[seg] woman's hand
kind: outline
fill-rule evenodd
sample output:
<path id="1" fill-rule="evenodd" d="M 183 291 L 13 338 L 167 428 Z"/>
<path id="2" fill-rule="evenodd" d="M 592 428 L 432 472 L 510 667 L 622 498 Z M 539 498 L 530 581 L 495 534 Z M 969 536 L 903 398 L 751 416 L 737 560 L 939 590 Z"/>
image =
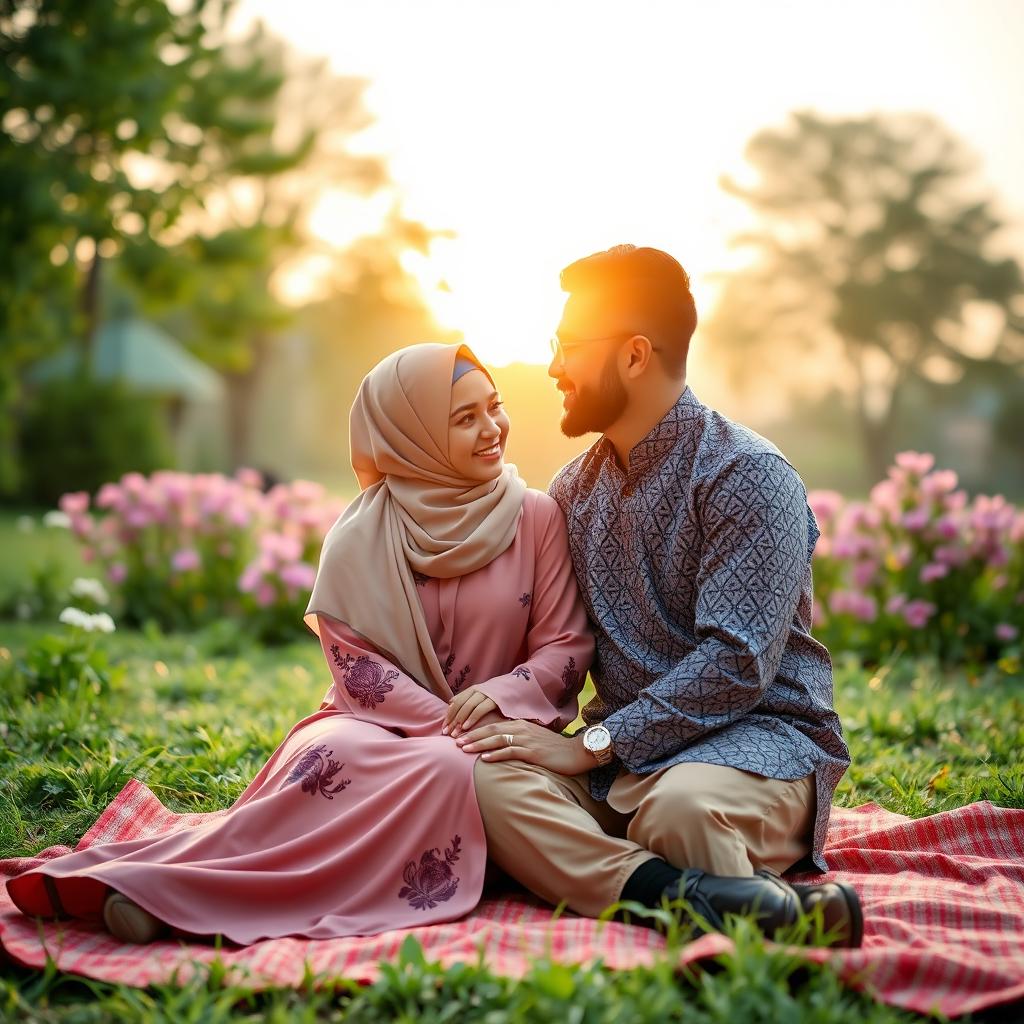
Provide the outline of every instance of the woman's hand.
<path id="1" fill-rule="evenodd" d="M 542 766 L 561 775 L 573 776 L 585 773 L 595 766 L 595 759 L 583 746 L 581 733 L 569 738 L 532 722 L 520 720 L 507 720 L 502 722 L 482 725 L 458 738 L 456 742 L 467 753 L 480 753 L 484 760 L 518 760 Z"/>
<path id="2" fill-rule="evenodd" d="M 480 690 L 471 687 L 454 696 L 449 703 L 441 734 L 456 737 L 478 725 L 484 724 L 485 717 L 497 712 L 500 716 L 496 703 Z"/>

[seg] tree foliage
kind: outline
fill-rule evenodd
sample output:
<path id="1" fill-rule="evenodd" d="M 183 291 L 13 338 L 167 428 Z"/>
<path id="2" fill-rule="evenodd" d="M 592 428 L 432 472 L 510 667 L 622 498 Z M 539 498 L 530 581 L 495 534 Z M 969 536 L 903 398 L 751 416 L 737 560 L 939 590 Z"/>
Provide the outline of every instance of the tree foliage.
<path id="1" fill-rule="evenodd" d="M 826 374 L 853 396 L 869 469 L 878 478 L 894 450 L 893 428 L 904 389 L 916 377 L 954 379 L 978 352 L 974 331 L 980 311 L 987 311 L 990 335 L 984 357 L 1005 361 L 1011 374 L 1024 353 L 1022 342 L 1024 282 L 1018 262 L 995 251 L 1002 223 L 991 198 L 978 198 L 974 167 L 962 143 L 937 121 L 924 115 L 879 115 L 835 120 L 807 112 L 794 114 L 786 126 L 764 130 L 751 139 L 746 154 L 758 177 L 750 187 L 725 178 L 722 187 L 751 206 L 758 226 L 734 240 L 754 253 L 750 264 L 726 278 L 720 304 L 705 333 L 730 361 L 740 383 L 758 379 L 797 385 Z"/>

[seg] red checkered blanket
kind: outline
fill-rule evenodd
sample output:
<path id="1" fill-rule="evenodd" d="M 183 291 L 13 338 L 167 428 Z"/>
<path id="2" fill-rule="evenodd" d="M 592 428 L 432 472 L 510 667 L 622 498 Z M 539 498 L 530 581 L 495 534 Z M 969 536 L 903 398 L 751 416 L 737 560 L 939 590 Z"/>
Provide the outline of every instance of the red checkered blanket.
<path id="1" fill-rule="evenodd" d="M 831 963 L 850 984 L 866 988 L 884 1002 L 921 1012 L 938 1011 L 953 1016 L 1024 998 L 1024 812 L 981 802 L 914 821 L 870 803 L 855 809 L 834 808 L 826 848 L 832 877 L 851 883 L 860 894 L 865 916 L 865 946 L 852 951 L 805 950 L 806 957 Z M 0 885 L 0 944 L 13 959 L 28 966 L 43 966 L 49 953 L 61 969 L 99 979 L 139 986 L 176 979 L 183 983 L 217 956 L 229 967 L 227 979 L 254 989 L 301 984 L 307 964 L 314 974 L 373 981 L 380 961 L 394 958 L 407 934 L 416 936 L 429 958 L 447 965 L 476 959 L 481 948 L 492 971 L 511 976 L 523 976 L 532 959 L 549 956 L 562 961 L 583 962 L 599 958 L 611 968 L 626 969 L 651 963 L 661 952 L 664 940 L 648 929 L 616 923 L 604 924 L 567 914 L 552 922 L 549 908 L 519 897 L 484 899 L 473 914 L 454 922 L 363 937 L 328 940 L 274 939 L 239 948 L 165 941 L 142 947 L 123 945 L 99 928 L 69 921 L 40 924 L 21 915 Z M 206 817 L 171 813 L 145 785 L 133 780 L 120 793 L 78 844 L 79 849 L 96 843 L 126 840 L 182 828 Z M 731 944 L 723 936 L 708 935 L 683 948 L 680 962 L 691 962 L 726 951 Z M 55 846 L 34 857 L 0 861 L 0 876 L 11 876 L 70 850 Z"/>

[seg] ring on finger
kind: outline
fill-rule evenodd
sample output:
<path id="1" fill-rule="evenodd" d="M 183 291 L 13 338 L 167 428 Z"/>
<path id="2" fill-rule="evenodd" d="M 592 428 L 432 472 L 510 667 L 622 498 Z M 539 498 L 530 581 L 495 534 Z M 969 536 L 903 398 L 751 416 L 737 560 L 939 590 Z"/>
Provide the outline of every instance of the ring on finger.
<path id="1" fill-rule="evenodd" d="M 504 733 L 503 736 L 505 740 L 505 745 L 510 746 L 514 745 L 514 739 L 513 735 L 508 733 Z"/>

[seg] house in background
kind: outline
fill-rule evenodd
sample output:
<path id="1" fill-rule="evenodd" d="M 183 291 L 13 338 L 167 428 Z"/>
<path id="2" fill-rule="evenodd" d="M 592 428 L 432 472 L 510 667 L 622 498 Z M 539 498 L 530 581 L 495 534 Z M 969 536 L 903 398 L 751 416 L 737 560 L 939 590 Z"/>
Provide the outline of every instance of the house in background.
<path id="1" fill-rule="evenodd" d="M 212 470 L 222 466 L 226 457 L 224 418 L 224 385 L 218 373 L 192 355 L 174 338 L 156 325 L 137 317 L 124 317 L 109 321 L 98 328 L 91 347 L 92 373 L 99 380 L 120 379 L 141 394 L 149 395 L 163 407 L 178 466 L 190 470 Z M 77 346 L 69 346 L 29 369 L 26 377 L 33 383 L 76 377 L 80 370 L 80 354 Z"/>

